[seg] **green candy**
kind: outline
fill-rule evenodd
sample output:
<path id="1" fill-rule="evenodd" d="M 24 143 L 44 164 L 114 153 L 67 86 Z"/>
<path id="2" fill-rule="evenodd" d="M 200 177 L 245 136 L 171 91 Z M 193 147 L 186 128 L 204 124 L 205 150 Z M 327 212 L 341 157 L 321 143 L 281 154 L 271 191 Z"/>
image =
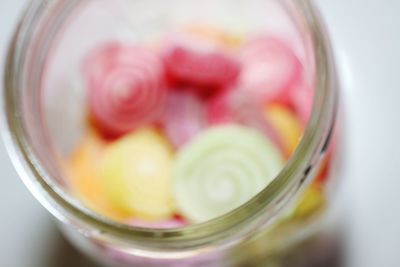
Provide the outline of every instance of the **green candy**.
<path id="1" fill-rule="evenodd" d="M 178 153 L 173 172 L 174 192 L 178 208 L 187 219 L 197 222 L 204 222 L 225 214 L 244 204 L 261 191 L 273 180 L 283 167 L 284 163 L 283 156 L 276 146 L 262 134 L 251 128 L 234 125 L 227 125 L 212 128 L 202 133 Z"/>

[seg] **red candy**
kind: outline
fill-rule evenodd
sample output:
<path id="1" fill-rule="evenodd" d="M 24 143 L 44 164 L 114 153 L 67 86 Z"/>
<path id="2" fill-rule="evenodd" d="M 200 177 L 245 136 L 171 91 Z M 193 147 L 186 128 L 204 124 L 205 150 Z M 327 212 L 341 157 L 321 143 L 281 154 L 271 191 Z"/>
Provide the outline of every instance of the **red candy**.
<path id="1" fill-rule="evenodd" d="M 184 145 L 188 142 L 205 127 L 205 116 L 201 99 L 188 90 L 184 91 L 176 91 L 178 92 L 171 91 L 167 99 L 167 104 L 163 119 L 164 130 L 172 143 L 178 148 Z"/>
<path id="2" fill-rule="evenodd" d="M 207 96 L 216 92 L 220 89 L 227 87 L 235 82 L 240 72 L 240 64 L 217 49 L 217 46 L 200 41 L 191 40 L 187 40 L 180 38 L 169 39 L 164 52 L 164 59 L 167 73 L 172 82 L 179 85 L 186 85 L 196 90 L 200 95 Z"/>
<path id="3" fill-rule="evenodd" d="M 241 90 L 232 90 L 232 91 L 223 93 L 209 101 L 207 108 L 207 114 L 208 124 L 215 125 L 227 123 L 234 123 L 243 125 L 253 127 L 261 131 L 266 135 L 277 145 L 281 148 L 283 148 L 282 142 L 278 134 L 264 116 L 264 108 L 261 101 L 253 96 L 248 94 Z"/>
<path id="4" fill-rule="evenodd" d="M 143 47 L 121 44 L 116 42 L 107 44 L 97 49 L 90 54 L 85 62 L 83 73 L 88 87 L 88 100 L 91 117 L 98 129 L 107 137 L 117 137 L 147 124 L 155 122 L 160 116 L 165 103 L 166 89 L 164 82 L 164 71 L 162 61 L 156 54 Z"/>
<path id="5" fill-rule="evenodd" d="M 302 66 L 299 60 L 289 46 L 282 41 L 274 37 L 265 36 L 256 39 L 247 44 L 241 53 L 242 67 L 242 72 L 239 81 L 240 86 L 252 93 L 262 98 L 265 102 L 276 101 L 286 103 L 293 87 L 301 78 L 302 74 Z"/>

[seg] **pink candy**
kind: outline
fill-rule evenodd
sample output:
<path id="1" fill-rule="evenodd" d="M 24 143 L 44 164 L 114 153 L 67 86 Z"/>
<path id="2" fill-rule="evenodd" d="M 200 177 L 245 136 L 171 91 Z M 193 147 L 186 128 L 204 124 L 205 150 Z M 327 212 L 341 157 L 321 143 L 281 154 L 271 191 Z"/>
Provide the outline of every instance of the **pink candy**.
<path id="1" fill-rule="evenodd" d="M 240 66 L 238 62 L 222 52 L 218 50 L 216 46 L 204 44 L 204 40 L 200 45 L 196 46 L 193 40 L 184 41 L 180 38 L 168 40 L 164 54 L 164 59 L 167 73 L 169 78 L 176 84 L 180 84 L 190 86 L 203 96 L 207 96 L 214 93 L 220 89 L 234 84 L 240 72 Z"/>
<path id="2" fill-rule="evenodd" d="M 287 103 L 290 94 L 293 87 L 302 77 L 302 67 L 300 62 L 290 47 L 282 41 L 274 37 L 264 36 L 253 40 L 244 48 L 241 55 L 242 65 L 243 69 L 239 79 L 239 85 L 253 94 L 262 98 L 265 102 L 276 101 Z"/>
<path id="3" fill-rule="evenodd" d="M 166 90 L 163 65 L 161 59 L 154 53 L 144 48 L 138 46 L 126 45 L 115 42 L 109 43 L 93 51 L 86 60 L 84 67 L 84 77 L 86 80 L 88 88 L 88 99 L 92 120 L 105 136 L 110 137 L 117 137 L 147 124 L 155 122 L 160 116 L 165 104 Z"/>
<path id="4" fill-rule="evenodd" d="M 204 128 L 206 123 L 203 107 L 203 103 L 200 98 L 189 91 L 191 90 L 186 90 L 182 91 L 171 91 L 167 99 L 167 104 L 163 119 L 163 123 L 164 129 L 171 142 L 178 148 L 184 145 L 188 142 Z"/>
<path id="5" fill-rule="evenodd" d="M 277 145 L 282 148 L 282 142 L 279 136 L 271 124 L 269 123 L 264 115 L 264 108 L 261 101 L 253 96 L 241 90 L 231 90 L 233 91 L 226 92 L 210 100 L 207 107 L 207 116 L 209 124 L 214 125 L 229 123 L 233 123 L 240 124 L 256 128 L 266 135 Z"/>
<path id="6" fill-rule="evenodd" d="M 313 105 L 314 91 L 311 87 L 304 84 L 300 84 L 300 85 L 296 87 L 291 96 L 291 102 L 303 125 L 307 124 L 312 112 Z"/>

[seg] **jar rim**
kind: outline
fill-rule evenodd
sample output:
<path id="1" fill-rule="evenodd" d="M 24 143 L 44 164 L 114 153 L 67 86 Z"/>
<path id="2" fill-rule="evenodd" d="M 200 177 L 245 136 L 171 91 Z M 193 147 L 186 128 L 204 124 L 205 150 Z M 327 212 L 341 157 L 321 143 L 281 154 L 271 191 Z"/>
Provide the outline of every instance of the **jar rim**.
<path id="1" fill-rule="evenodd" d="M 175 229 L 147 229 L 130 226 L 114 222 L 84 207 L 69 197 L 53 185 L 48 183 L 49 175 L 46 171 L 42 170 L 37 163 L 40 162 L 32 151 L 23 129 L 21 116 L 19 116 L 21 107 L 17 100 L 18 96 L 16 92 L 18 78 L 24 65 L 24 44 L 29 43 L 32 30 L 36 22 L 35 18 L 46 8 L 46 1 L 32 1 L 26 10 L 16 30 L 10 46 L 4 76 L 5 84 L 3 94 L 3 103 L 5 111 L 3 117 L 3 138 L 10 156 L 19 175 L 32 193 L 52 214 L 62 221 L 68 220 L 63 213 L 67 212 L 76 222 L 85 227 L 95 227 L 99 233 L 105 233 L 129 242 L 155 248 L 165 248 L 167 243 L 170 248 L 195 247 L 229 240 L 233 242 L 247 233 L 254 231 L 258 226 L 267 223 L 284 205 L 288 195 L 293 196 L 303 183 L 305 178 L 316 164 L 320 154 L 324 152 L 331 135 L 335 119 L 338 98 L 335 69 L 331 52 L 330 43 L 323 25 L 322 20 L 314 4 L 309 0 L 302 1 L 294 0 L 294 4 L 304 18 L 311 36 L 314 49 L 316 68 L 316 91 L 311 116 L 300 143 L 282 171 L 264 190 L 243 205 L 229 213 L 207 222 Z M 77 1 L 72 1 L 58 1 L 64 3 L 64 7 L 72 10 Z"/>

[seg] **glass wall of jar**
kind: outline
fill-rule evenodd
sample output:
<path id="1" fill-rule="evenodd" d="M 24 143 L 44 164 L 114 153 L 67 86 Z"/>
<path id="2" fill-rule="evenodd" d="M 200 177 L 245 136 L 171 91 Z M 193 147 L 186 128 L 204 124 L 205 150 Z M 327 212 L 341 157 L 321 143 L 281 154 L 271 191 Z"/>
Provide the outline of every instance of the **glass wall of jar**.
<path id="1" fill-rule="evenodd" d="M 57 219 L 61 229 L 72 243 L 99 262 L 114 266 L 309 266 L 327 258 L 336 243 L 329 218 L 332 195 L 338 177 L 332 164 L 338 139 L 335 128 L 338 100 L 338 85 L 328 37 L 317 11 L 310 1 L 246 0 L 229 0 L 107 1 L 58 0 L 54 1 L 33 1 L 28 7 L 17 29 L 10 47 L 5 76 L 4 102 L 7 130 L 5 137 L 10 154 L 21 178 L 34 195 Z M 266 104 L 267 117 L 278 113 L 270 121 L 280 136 L 279 146 L 286 161 L 278 175 L 249 200 L 219 216 L 193 224 L 183 223 L 164 230 L 156 225 L 136 225 L 122 219 L 115 211 L 95 205 L 100 193 L 91 191 L 96 186 L 89 182 L 90 191 L 74 187 L 71 176 L 77 176 L 70 168 L 71 157 L 83 137 L 93 133 L 94 123 L 88 118 L 87 85 L 82 77 L 85 72 L 82 61 L 104 44 L 139 45 L 160 49 L 169 37 L 183 31 L 211 41 L 213 45 L 223 43 L 233 56 L 238 56 L 251 39 L 266 39 L 283 44 L 299 64 L 301 73 L 295 86 L 295 99 L 300 101 L 274 99 L 274 104 Z M 287 52 L 283 61 L 281 57 L 272 63 L 283 62 L 283 66 L 256 64 L 257 70 L 241 80 L 263 80 L 271 69 L 275 79 L 266 81 L 272 87 L 283 71 L 287 77 Z M 292 109 L 300 134 L 288 126 L 287 113 L 281 111 L 282 107 Z M 273 58 L 283 50 L 281 46 L 268 56 Z M 190 76 L 190 82 L 200 83 L 197 76 Z M 209 70 L 205 63 L 196 73 Z M 264 58 L 261 47 L 256 57 Z M 260 114 L 249 113 L 252 120 Z M 210 78 L 214 84 L 219 76 Z M 181 78 L 182 71 L 173 74 Z M 101 140 L 109 143 L 109 136 Z M 91 163 L 98 155 L 88 159 Z M 236 109 L 249 109 L 245 106 Z"/>

